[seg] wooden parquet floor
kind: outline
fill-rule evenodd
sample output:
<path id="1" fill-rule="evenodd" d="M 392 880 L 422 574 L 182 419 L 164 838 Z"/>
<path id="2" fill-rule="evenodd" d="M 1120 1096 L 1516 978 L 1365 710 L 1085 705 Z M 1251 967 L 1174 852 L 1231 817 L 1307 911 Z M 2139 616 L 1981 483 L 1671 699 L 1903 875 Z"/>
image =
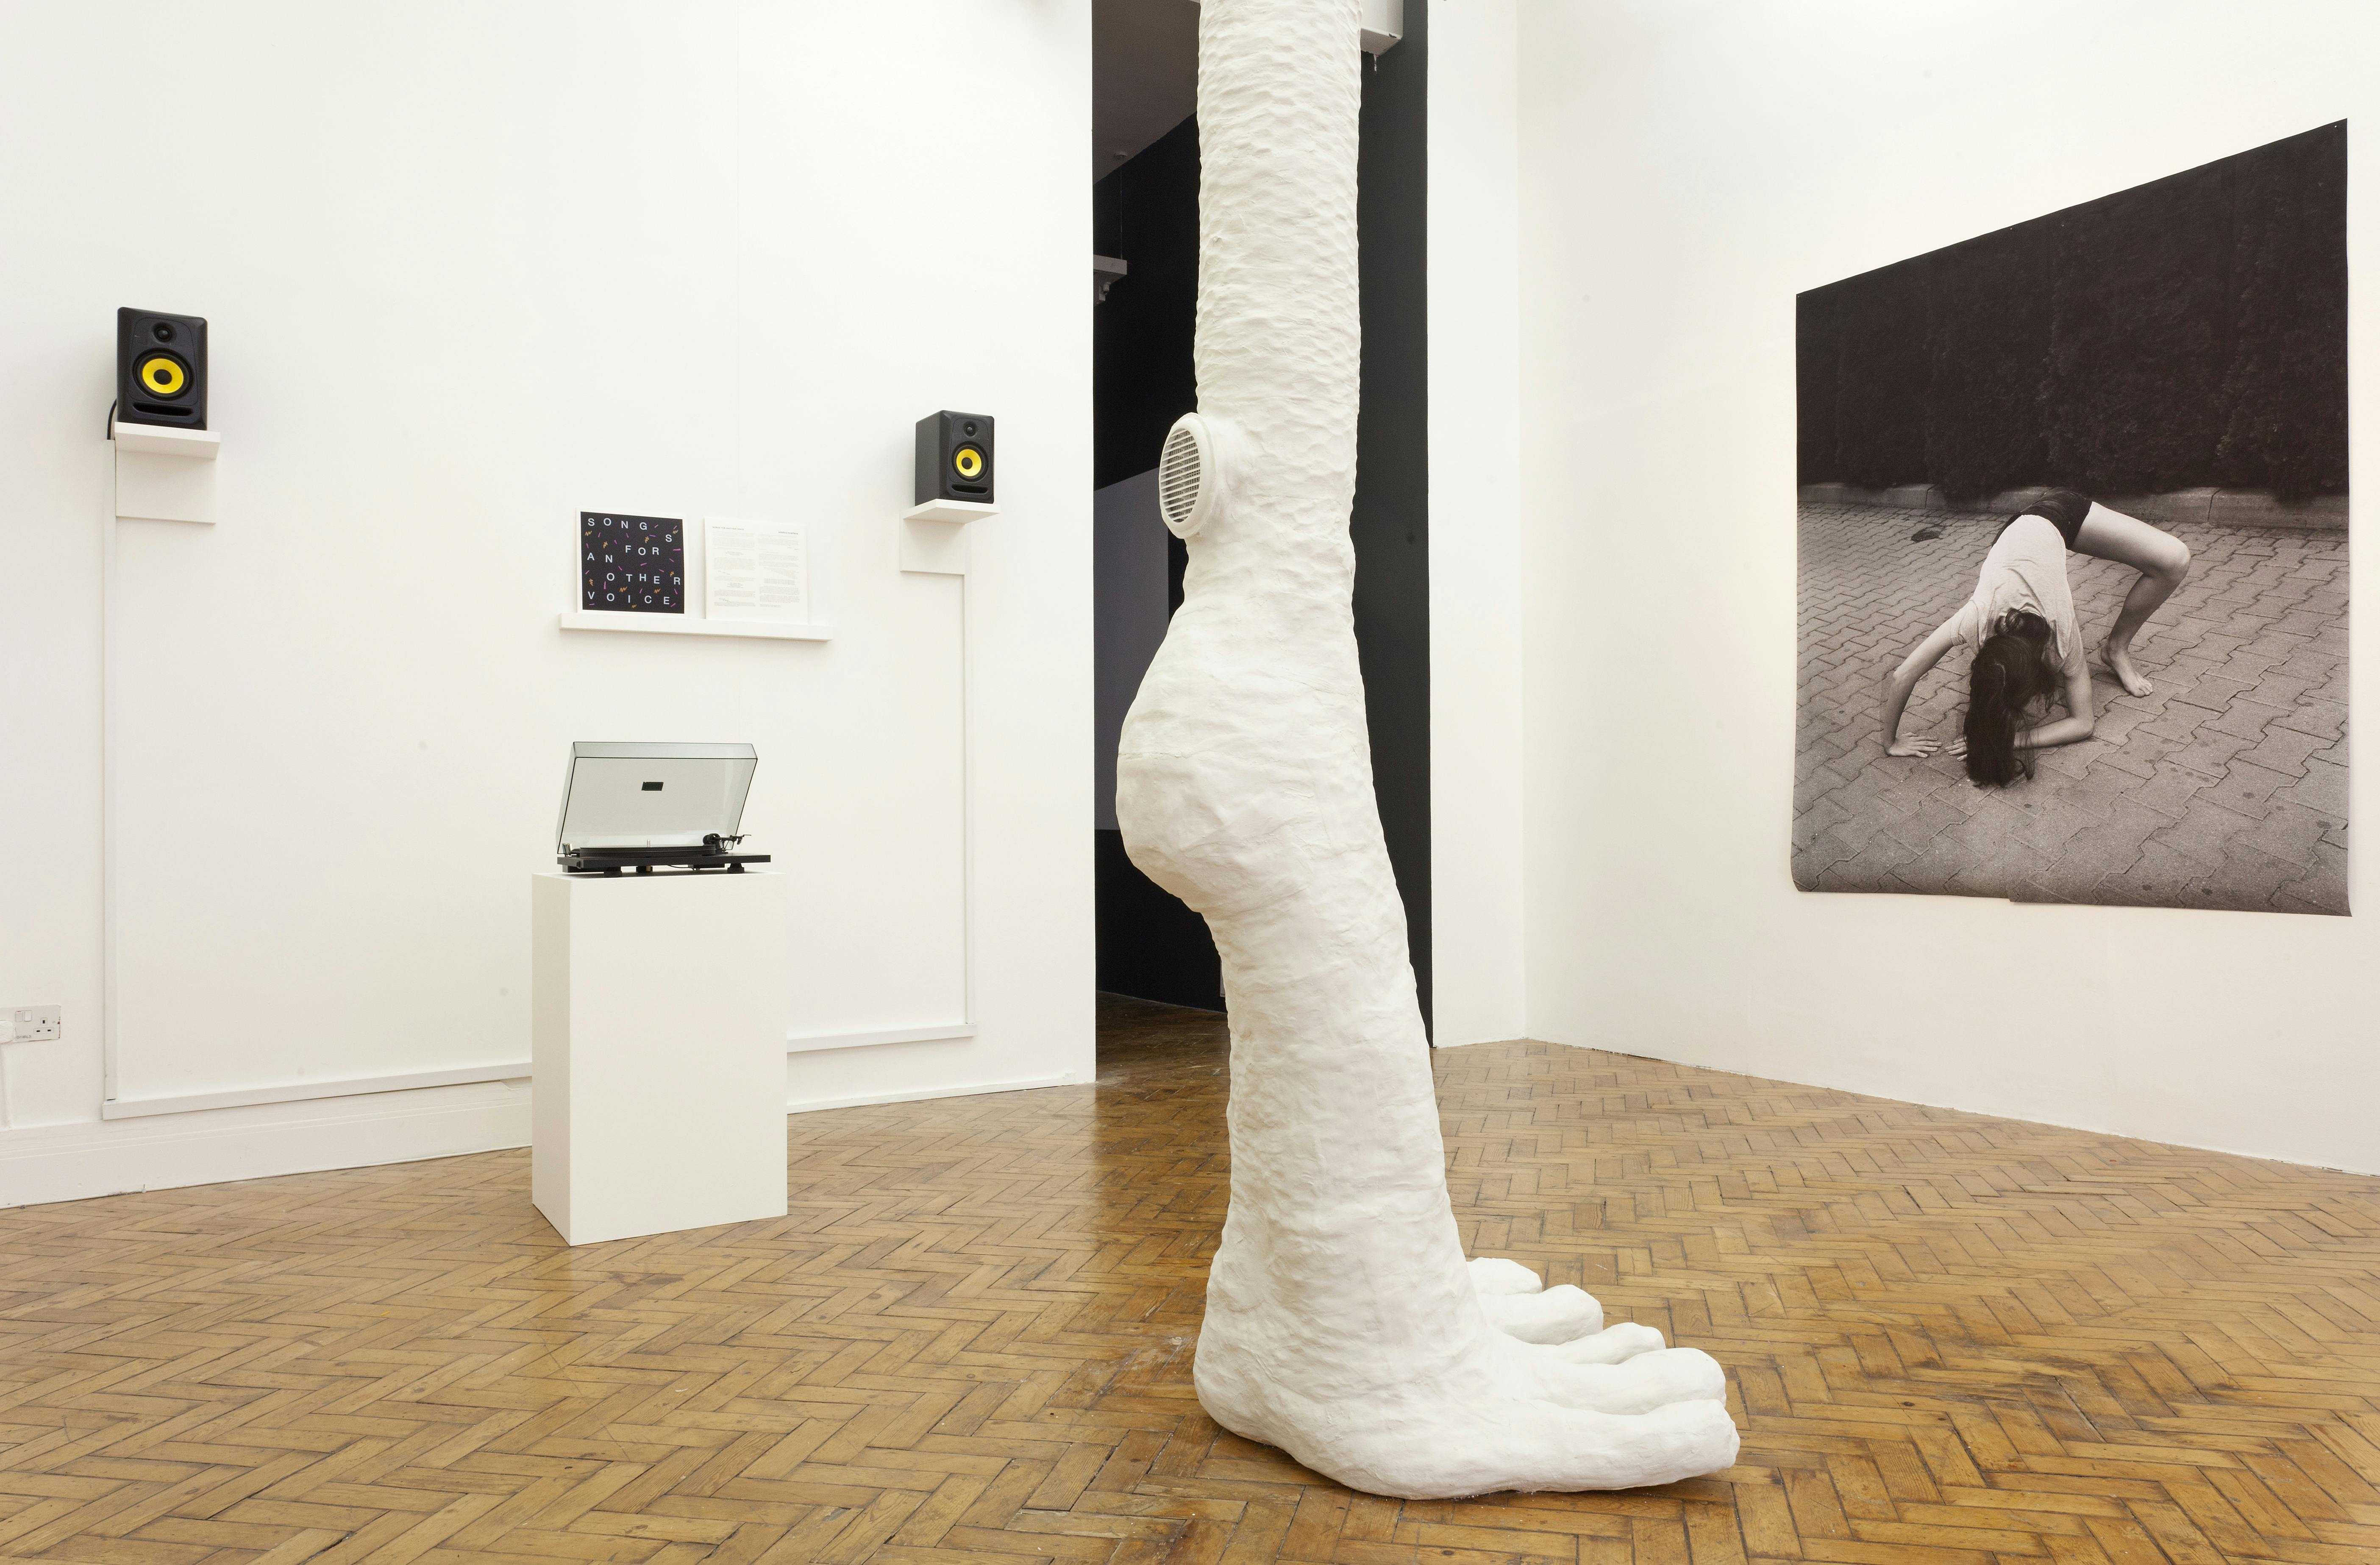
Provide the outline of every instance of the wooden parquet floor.
<path id="1" fill-rule="evenodd" d="M 1475 1251 L 1513 1255 L 1722 1359 L 1747 1437 L 1739 1467 L 1666 1490 L 1406 1504 L 1348 1493 L 1204 1419 L 1187 1375 L 1206 1267 L 1224 1204 L 1223 1048 L 1216 1018 L 1111 1004 L 1099 1085 L 796 1117 L 788 1218 L 568 1252 L 529 1206 L 525 1151 L 0 1212 L 0 1550 L 11 1558 L 153 1565 L 498 1559 L 1022 1565 L 1027 1561 L 1487 1565 L 1490 1562 L 2186 1565 L 2229 1559 L 2365 1565 L 2380 1556 L 2380 1180 L 1967 1115 L 1575 1049 L 1516 1043 L 1438 1056 L 1456 1205 Z"/>

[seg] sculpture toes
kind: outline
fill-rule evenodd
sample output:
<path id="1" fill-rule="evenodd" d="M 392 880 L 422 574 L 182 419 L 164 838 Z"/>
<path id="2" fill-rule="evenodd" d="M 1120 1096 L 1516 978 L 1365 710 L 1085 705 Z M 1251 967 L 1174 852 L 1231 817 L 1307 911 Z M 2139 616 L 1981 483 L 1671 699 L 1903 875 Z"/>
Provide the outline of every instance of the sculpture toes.
<path id="1" fill-rule="evenodd" d="M 1726 1389 L 1724 1370 L 1706 1353 L 1694 1349 L 1665 1349 L 1639 1354 L 1619 1364 L 1575 1364 L 1558 1361 L 1539 1363 L 1540 1388 L 1546 1400 L 1566 1407 L 1615 1414 L 1643 1414 L 1677 1404 L 1695 1402 L 1724 1402 Z"/>
<path id="2" fill-rule="evenodd" d="M 1483 1294 L 1478 1300 L 1490 1323 L 1507 1334 L 1524 1341 L 1545 1344 L 1565 1342 L 1599 1332 L 1603 1325 L 1601 1306 L 1592 1296 L 1571 1285 L 1559 1285 L 1539 1292 L 1524 1294 Z"/>
<path id="3" fill-rule="evenodd" d="M 1534 1294 L 1542 1291 L 1544 1285 L 1538 1274 L 1515 1261 L 1499 1257 L 1476 1257 L 1468 1262 L 1468 1272 L 1475 1290 L 1482 1296 L 1496 1296 Z"/>
<path id="4" fill-rule="evenodd" d="M 1624 1362 L 1642 1354 L 1665 1349 L 1665 1339 L 1659 1330 L 1635 1323 L 1623 1323 L 1593 1334 L 1542 1347 L 1542 1352 L 1562 1362 L 1579 1364 L 1611 1364 Z"/>
<path id="5" fill-rule="evenodd" d="M 1559 1405 L 1535 1397 L 1500 1403 L 1493 1421 L 1453 1443 L 1404 1438 L 1364 1451 L 1339 1469 L 1301 1456 L 1318 1471 L 1369 1492 L 1415 1498 L 1450 1498 L 1502 1491 L 1615 1490 L 1664 1484 L 1715 1472 L 1732 1464 L 1739 1451 L 1739 1435 L 1723 1403 L 1704 1400 L 1667 1405 L 1641 1414 L 1617 1414 Z"/>
<path id="6" fill-rule="evenodd" d="M 1557 1417 L 1576 1421 L 1577 1444 L 1562 1467 L 1534 1486 L 1550 1489 L 1618 1489 L 1664 1484 L 1717 1472 L 1733 1464 L 1740 1450 L 1741 1437 L 1723 1401 L 1699 1400 L 1666 1405 L 1641 1415 L 1619 1417 L 1585 1412 L 1556 1412 Z"/>

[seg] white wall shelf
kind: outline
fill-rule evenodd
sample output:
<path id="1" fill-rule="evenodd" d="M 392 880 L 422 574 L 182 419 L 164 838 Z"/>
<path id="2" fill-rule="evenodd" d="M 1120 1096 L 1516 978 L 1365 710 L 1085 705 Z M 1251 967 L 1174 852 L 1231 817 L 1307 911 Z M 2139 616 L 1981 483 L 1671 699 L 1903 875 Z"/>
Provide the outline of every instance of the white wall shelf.
<path id="1" fill-rule="evenodd" d="M 952 523 L 966 523 L 998 514 L 999 507 L 993 504 L 941 499 L 920 504 L 904 514 L 904 520 Z"/>
<path id="2" fill-rule="evenodd" d="M 215 460 L 219 454 L 220 434 L 212 431 L 118 422 L 114 424 L 114 436 L 119 450 L 180 457 L 200 460 Z"/>
<path id="3" fill-rule="evenodd" d="M 688 616 L 573 610 L 561 613 L 558 622 L 563 630 L 636 632 L 821 642 L 832 639 L 834 626 L 826 622 L 793 623 L 710 619 Z"/>

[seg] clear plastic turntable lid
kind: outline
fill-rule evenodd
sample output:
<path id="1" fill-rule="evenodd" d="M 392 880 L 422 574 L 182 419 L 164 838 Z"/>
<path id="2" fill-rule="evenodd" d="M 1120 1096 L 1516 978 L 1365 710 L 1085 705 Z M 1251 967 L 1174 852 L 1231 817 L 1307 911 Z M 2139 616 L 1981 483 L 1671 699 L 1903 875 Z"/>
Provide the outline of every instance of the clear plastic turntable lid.
<path id="1" fill-rule="evenodd" d="M 708 834 L 736 836 L 758 757 L 753 745 L 734 743 L 581 741 L 574 743 L 557 833 L 558 850 L 700 846 Z"/>

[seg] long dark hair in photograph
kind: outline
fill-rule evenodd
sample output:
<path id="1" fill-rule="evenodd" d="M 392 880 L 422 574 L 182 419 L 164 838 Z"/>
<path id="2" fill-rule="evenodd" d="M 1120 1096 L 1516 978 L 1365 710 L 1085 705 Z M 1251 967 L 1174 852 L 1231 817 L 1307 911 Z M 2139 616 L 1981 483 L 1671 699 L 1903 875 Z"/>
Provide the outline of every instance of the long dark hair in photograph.
<path id="1" fill-rule="evenodd" d="M 2015 742 L 2035 703 L 2046 699 L 2057 689 L 2058 670 L 2051 628 L 2043 617 L 2028 610 L 2012 610 L 1999 617 L 1975 654 L 1970 672 L 1968 704 L 1964 723 L 1967 776 L 1979 786 L 2004 787 L 2031 773 L 2030 764 L 2020 756 Z"/>

